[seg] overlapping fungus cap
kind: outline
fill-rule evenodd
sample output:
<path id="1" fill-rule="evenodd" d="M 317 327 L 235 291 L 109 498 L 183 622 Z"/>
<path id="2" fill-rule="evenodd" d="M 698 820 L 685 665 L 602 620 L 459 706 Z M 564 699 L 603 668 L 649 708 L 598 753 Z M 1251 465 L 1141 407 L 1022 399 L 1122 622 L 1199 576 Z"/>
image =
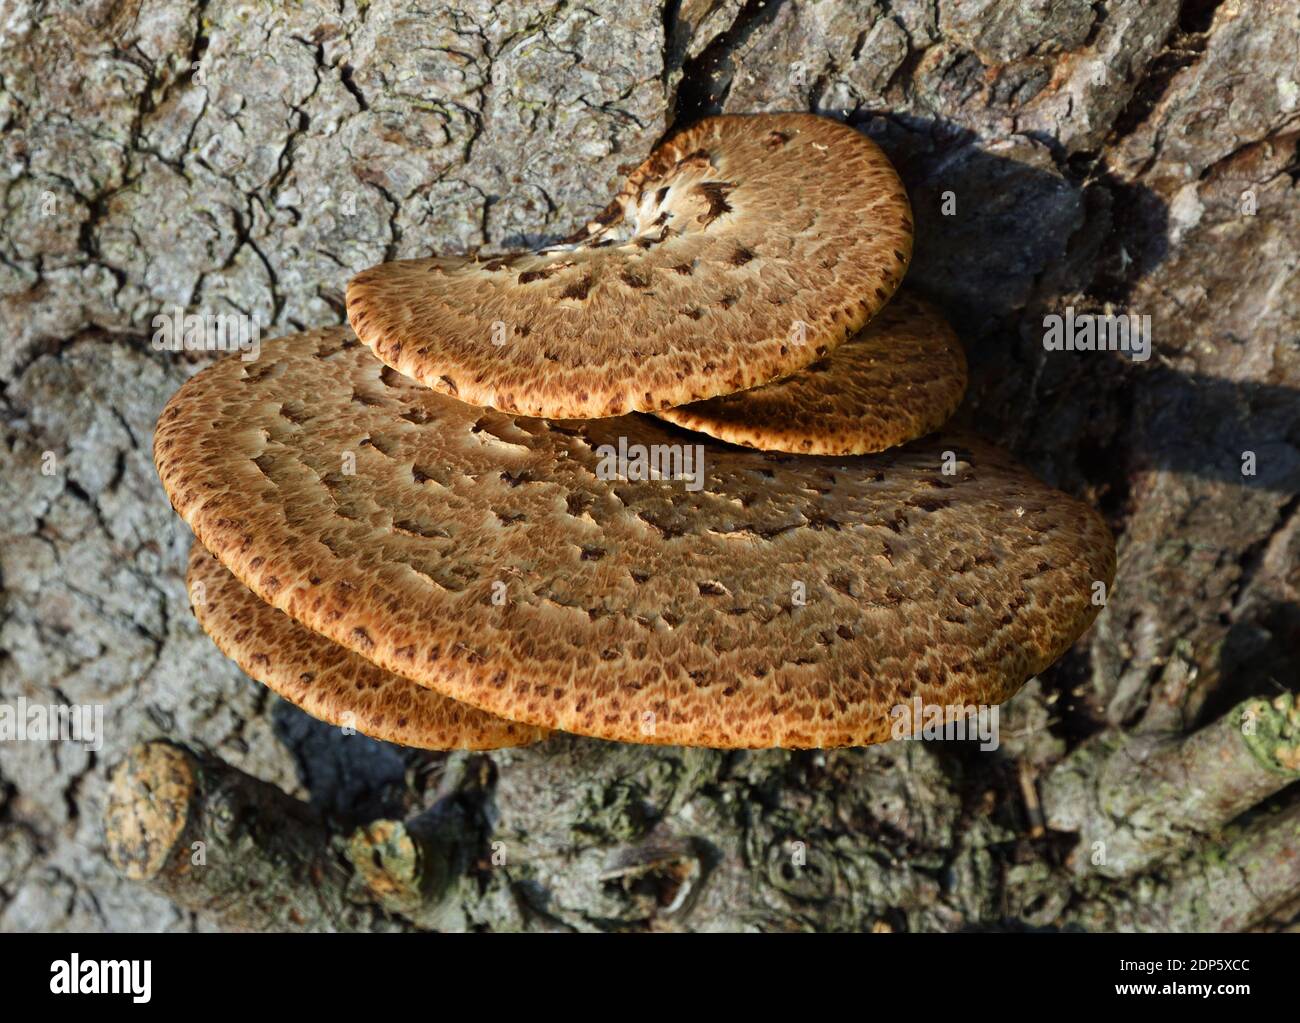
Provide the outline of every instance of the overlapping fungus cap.
<path id="1" fill-rule="evenodd" d="M 373 738 L 425 749 L 490 749 L 529 744 L 544 737 L 545 730 L 502 719 L 453 700 L 386 671 L 312 631 L 257 598 L 197 542 L 191 548 L 187 578 L 197 620 L 216 645 L 251 677 L 315 717 L 335 725 L 347 725 Z"/>
<path id="2" fill-rule="evenodd" d="M 1057 658 L 1094 619 L 1093 582 L 1112 580 L 1115 558 L 1111 535 L 1093 510 L 1033 479 L 1002 454 L 978 442 L 935 436 L 873 456 L 820 458 L 747 450 L 701 438 L 695 479 L 645 479 L 615 453 L 678 453 L 687 471 L 681 431 L 644 416 L 565 422 L 517 418 L 452 400 L 385 369 L 347 333 L 337 328 L 264 342 L 259 362 L 225 359 L 190 379 L 165 407 L 155 436 L 155 462 L 172 503 L 207 547 L 260 598 L 381 667 L 502 717 L 609 739 L 720 747 L 859 745 L 890 738 L 890 710 L 915 697 L 941 705 L 999 702 Z"/>
<path id="3" fill-rule="evenodd" d="M 359 337 L 388 365 L 441 392 L 474 404 L 530 416 L 587 418 L 663 409 L 764 384 L 820 359 L 863 326 L 887 301 L 904 275 L 912 244 L 912 222 L 906 193 L 890 163 L 874 143 L 849 127 L 808 113 L 710 117 L 660 145 L 632 175 L 606 211 L 561 245 L 493 258 L 436 258 L 385 263 L 356 275 L 347 289 L 348 316 Z"/>
<path id="4" fill-rule="evenodd" d="M 824 455 L 860 454 L 883 450 L 937 430 L 954 413 L 964 394 L 967 379 L 966 360 L 959 340 L 935 307 L 904 290 L 860 332 L 824 358 L 784 380 L 658 413 L 666 421 L 733 443 L 760 449 Z"/>

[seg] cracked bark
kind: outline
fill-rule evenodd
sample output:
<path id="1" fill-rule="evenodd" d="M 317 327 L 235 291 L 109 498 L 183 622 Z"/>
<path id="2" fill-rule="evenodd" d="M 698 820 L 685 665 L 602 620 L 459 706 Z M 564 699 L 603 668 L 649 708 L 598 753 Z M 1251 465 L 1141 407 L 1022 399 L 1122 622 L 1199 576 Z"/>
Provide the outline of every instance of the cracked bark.
<path id="1" fill-rule="evenodd" d="M 192 749 L 212 778 L 258 779 L 305 809 L 300 857 L 337 864 L 321 926 L 609 929 L 1295 926 L 1296 879 L 1283 868 L 1297 791 L 1250 757 L 1232 710 L 1297 689 L 1294 649 L 1300 640 L 1300 353 L 1300 305 L 1293 289 L 1299 233 L 1300 33 L 1287 3 L 1061 2 L 1035 21 L 1016 3 L 682 0 L 659 7 L 604 3 L 300 4 L 249 19 L 234 1 L 16 5 L 0 32 L 0 698 L 103 705 L 105 749 L 0 742 L 0 927 L 194 929 L 232 924 L 198 897 L 169 898 L 117 874 L 103 833 L 110 770 L 138 743 L 165 737 Z M 196 631 L 182 588 L 187 533 L 171 514 L 147 457 L 154 420 L 165 398 L 205 360 L 152 350 L 150 319 L 165 308 L 256 314 L 267 335 L 341 320 L 346 277 L 380 259 L 553 241 L 602 208 L 621 175 L 665 130 L 703 112 L 812 108 L 855 124 L 891 152 L 912 194 L 919 237 L 910 282 L 943 305 L 966 343 L 973 380 L 963 416 L 1047 478 L 1102 508 L 1120 539 L 1121 568 L 1105 612 L 1081 644 L 1004 708 L 1002 748 L 986 754 L 948 743 L 800 754 L 639 749 L 559 737 L 537 749 L 473 756 L 404 752 L 318 725 L 253 685 Z M 1108 304 L 1152 316 L 1155 352 L 1150 362 L 1042 351 L 1041 315 L 1067 305 L 1098 312 Z M 1109 867 L 1092 863 L 1093 842 L 1107 841 Z M 1138 799 L 1153 776 L 1168 798 Z"/>

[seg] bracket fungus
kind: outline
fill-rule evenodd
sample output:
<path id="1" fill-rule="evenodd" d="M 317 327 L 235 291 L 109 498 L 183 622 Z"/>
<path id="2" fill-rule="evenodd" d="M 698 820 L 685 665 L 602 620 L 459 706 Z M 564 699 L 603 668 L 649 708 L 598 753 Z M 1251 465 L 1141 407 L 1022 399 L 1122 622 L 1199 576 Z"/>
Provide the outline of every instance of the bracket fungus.
<path id="1" fill-rule="evenodd" d="M 733 748 L 858 746 L 891 738 L 893 710 L 914 700 L 953 708 L 1001 702 L 1062 654 L 1094 619 L 1115 572 L 1114 540 L 1095 511 L 1033 478 L 998 450 L 970 437 L 935 434 L 959 404 L 967 382 L 963 349 L 941 316 L 914 295 L 891 300 L 912 253 L 907 196 L 883 153 L 853 129 L 809 114 L 712 117 L 671 137 L 648 157 L 606 211 L 563 243 L 535 253 L 390 262 L 359 274 L 348 287 L 349 328 L 325 328 L 264 343 L 258 360 L 224 359 L 195 375 L 170 399 L 158 422 L 153 456 L 170 501 L 199 538 L 190 567 L 214 600 L 196 611 L 205 630 L 248 672 L 311 713 L 393 741 L 434 747 L 510 745 L 534 740 L 552 728 L 611 740 Z M 646 473 L 625 464 L 631 452 L 669 452 Z"/>
<path id="2" fill-rule="evenodd" d="M 481 750 L 529 744 L 545 737 L 545 731 L 502 719 L 467 706 L 383 670 L 359 656 L 342 649 L 260 600 L 197 541 L 191 548 L 187 580 L 197 621 L 222 653 L 234 660 L 248 675 L 322 721 L 353 728 L 370 737 L 419 748 L 442 750 L 462 749 Z"/>
<path id="3" fill-rule="evenodd" d="M 906 292 L 898 294 L 865 328 L 826 357 L 788 377 L 760 387 L 657 412 L 666 421 L 735 444 L 761 449 L 820 455 L 863 454 L 883 450 L 930 433 L 944 424 L 958 407 L 966 389 L 967 367 L 960 341 L 937 309 L 917 296 Z"/>
<path id="4" fill-rule="evenodd" d="M 667 139 L 637 168 L 605 211 L 564 242 L 536 252 L 389 262 L 361 272 L 347 286 L 347 310 L 356 335 L 386 364 L 436 390 L 474 404 L 523 415 L 572 418 L 609 417 L 632 411 L 654 411 L 757 386 L 789 374 L 833 351 L 882 308 L 901 281 L 911 255 L 913 228 L 907 194 L 884 153 L 864 135 L 837 122 L 806 113 L 709 117 Z"/>
<path id="5" fill-rule="evenodd" d="M 1113 578 L 1115 549 L 1105 525 L 1091 509 L 1035 480 L 995 449 L 976 441 L 934 436 L 876 455 L 829 459 L 740 449 L 702 437 L 704 485 L 695 493 L 670 478 L 633 482 L 600 472 L 601 450 L 624 439 L 649 447 L 681 443 L 676 429 L 641 416 L 555 422 L 478 409 L 390 372 L 341 327 L 265 341 L 257 364 L 225 358 L 187 381 L 158 421 L 154 458 L 173 504 L 206 547 L 257 596 L 313 630 L 385 669 L 493 714 L 535 726 L 624 741 L 731 747 L 858 745 L 889 739 L 891 708 L 914 698 L 947 705 L 999 702 L 1061 655 L 1096 615 L 1092 583 Z M 340 469 L 354 453 L 355 473 Z"/>

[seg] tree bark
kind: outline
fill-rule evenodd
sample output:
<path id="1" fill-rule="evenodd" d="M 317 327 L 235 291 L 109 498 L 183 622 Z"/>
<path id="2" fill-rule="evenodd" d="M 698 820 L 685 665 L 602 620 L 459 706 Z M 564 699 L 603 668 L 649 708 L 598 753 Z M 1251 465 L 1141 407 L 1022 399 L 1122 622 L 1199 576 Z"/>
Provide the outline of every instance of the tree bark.
<path id="1" fill-rule="evenodd" d="M 321 819 L 300 801 L 223 763 L 169 743 L 155 742 L 136 746 L 114 772 L 110 784 L 105 823 L 106 850 L 113 865 L 129 880 L 144 882 L 176 904 L 210 917 L 226 929 L 247 931 L 328 930 L 368 929 L 375 923 L 375 914 L 345 897 L 349 874 Z"/>
<path id="2" fill-rule="evenodd" d="M 1253 807 L 1300 778 L 1300 705 L 1291 693 L 1269 700 L 1249 700 L 1212 724 L 1185 737 L 1146 733 L 1110 732 L 1086 744 L 1055 768 L 1043 788 L 1048 825 L 1058 830 L 1079 832 L 1079 843 L 1071 862 L 1078 871 L 1094 870 L 1108 877 L 1123 877 L 1140 872 L 1167 855 L 1176 854 L 1198 838 L 1215 832 Z"/>

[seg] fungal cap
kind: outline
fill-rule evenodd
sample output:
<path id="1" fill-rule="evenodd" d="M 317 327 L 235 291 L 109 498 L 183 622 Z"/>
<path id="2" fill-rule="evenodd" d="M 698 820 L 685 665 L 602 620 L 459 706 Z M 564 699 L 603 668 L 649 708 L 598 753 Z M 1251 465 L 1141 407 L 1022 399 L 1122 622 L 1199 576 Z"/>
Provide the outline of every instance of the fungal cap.
<path id="1" fill-rule="evenodd" d="M 730 443 L 759 449 L 818 455 L 849 455 L 876 452 L 926 435 L 944 424 L 960 404 L 967 382 L 967 367 L 961 342 L 934 306 L 904 290 L 856 335 L 825 358 L 781 380 L 748 390 L 658 412 L 664 420 Z"/>
<path id="2" fill-rule="evenodd" d="M 258 597 L 384 669 L 504 718 L 613 740 L 732 748 L 862 745 L 891 738 L 891 709 L 914 699 L 944 706 L 999 703 L 1063 653 L 1096 616 L 1095 584 L 1114 578 L 1114 540 L 1092 509 L 1036 480 L 999 451 L 969 437 L 936 435 L 876 455 L 819 458 L 740 449 L 704 438 L 692 452 L 696 481 L 608 472 L 611 451 L 680 451 L 682 432 L 648 417 L 549 422 L 476 409 L 388 372 L 345 332 L 336 328 L 265 342 L 257 364 L 225 359 L 191 378 L 169 402 L 155 432 L 155 462 L 172 503 L 201 540 Z M 347 453 L 355 454 L 355 473 L 339 471 Z"/>
<path id="3" fill-rule="evenodd" d="M 358 336 L 389 366 L 435 390 L 477 405 L 529 416 L 560 418 L 610 417 L 631 411 L 655 411 L 768 383 L 821 358 L 859 330 L 887 301 L 903 277 L 911 253 L 913 225 L 906 193 L 890 162 L 872 141 L 844 124 L 808 113 L 710 117 L 680 132 L 654 150 L 603 213 L 559 245 L 499 256 L 405 260 L 373 266 L 354 277 L 347 288 L 348 317 Z"/>
<path id="4" fill-rule="evenodd" d="M 545 737 L 545 730 L 496 717 L 446 697 L 386 671 L 303 626 L 258 598 L 197 542 L 191 548 L 187 578 L 197 621 L 222 652 L 236 662 L 247 674 L 315 718 L 335 725 L 352 727 L 366 736 L 412 747 L 435 750 L 481 750 L 526 745 Z"/>

